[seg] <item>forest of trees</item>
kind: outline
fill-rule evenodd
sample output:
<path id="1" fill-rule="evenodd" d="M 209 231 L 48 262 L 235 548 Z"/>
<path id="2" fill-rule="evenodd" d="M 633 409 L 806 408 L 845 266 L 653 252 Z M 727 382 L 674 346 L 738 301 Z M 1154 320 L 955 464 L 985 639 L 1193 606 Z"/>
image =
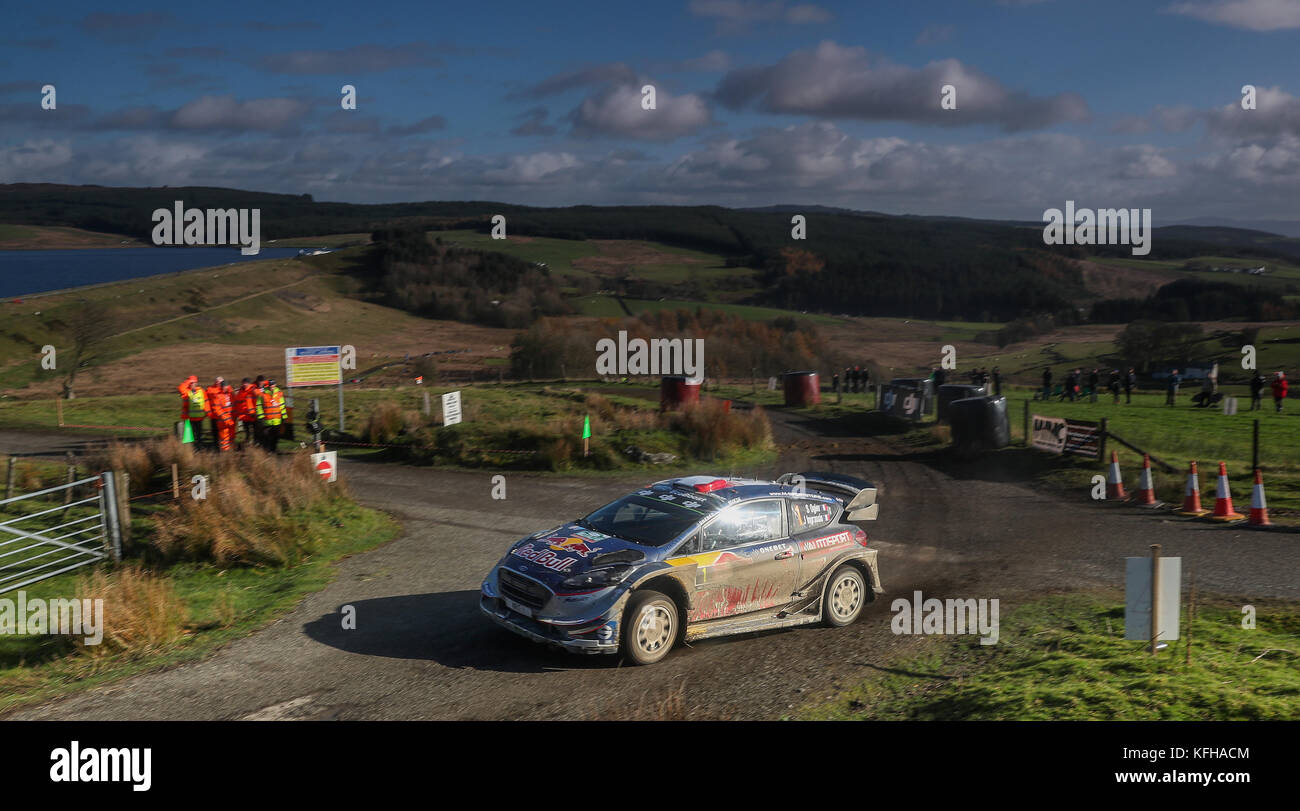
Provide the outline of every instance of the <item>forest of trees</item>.
<path id="1" fill-rule="evenodd" d="M 522 329 L 543 316 L 567 314 L 570 310 L 548 271 L 523 260 L 498 253 L 449 247 L 431 242 L 424 229 L 380 229 L 372 233 L 373 245 L 363 275 L 367 277 L 371 291 L 381 303 L 422 316 Z"/>
<path id="2" fill-rule="evenodd" d="M 1225 282 L 1215 282 L 1192 279 L 1180 279 L 1162 286 L 1153 294 L 1145 298 L 1106 299 L 1093 304 L 1089 320 L 1100 323 L 1127 323 L 1143 319 L 1174 322 L 1191 322 L 1235 319 L 1253 321 L 1289 319 L 1300 317 L 1300 305 L 1283 299 L 1274 292 L 1257 287 Z"/>

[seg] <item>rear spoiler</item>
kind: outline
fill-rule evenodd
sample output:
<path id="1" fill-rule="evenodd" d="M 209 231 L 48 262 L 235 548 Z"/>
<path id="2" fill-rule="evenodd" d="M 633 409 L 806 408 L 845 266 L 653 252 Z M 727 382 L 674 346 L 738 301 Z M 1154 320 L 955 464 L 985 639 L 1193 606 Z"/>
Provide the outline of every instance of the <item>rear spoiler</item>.
<path id="1" fill-rule="evenodd" d="M 840 498 L 848 497 L 844 512 L 848 521 L 853 522 L 876 520 L 878 515 L 877 490 L 875 485 L 865 480 L 844 474 L 824 472 L 784 473 L 777 481 L 782 484 L 795 485 L 802 484 L 806 490 L 813 492 Z"/>

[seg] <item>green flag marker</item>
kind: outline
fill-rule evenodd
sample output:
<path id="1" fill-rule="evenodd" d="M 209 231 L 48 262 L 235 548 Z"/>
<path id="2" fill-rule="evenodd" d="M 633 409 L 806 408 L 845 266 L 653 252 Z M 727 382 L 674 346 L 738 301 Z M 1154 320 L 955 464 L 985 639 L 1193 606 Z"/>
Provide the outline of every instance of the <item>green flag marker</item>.
<path id="1" fill-rule="evenodd" d="M 584 416 L 584 423 L 582 435 L 583 440 L 591 437 L 590 419 L 589 415 Z"/>
<path id="2" fill-rule="evenodd" d="M 183 444 L 188 443 L 192 443 L 194 439 L 191 423 L 189 420 L 184 420 L 184 426 L 181 440 Z"/>

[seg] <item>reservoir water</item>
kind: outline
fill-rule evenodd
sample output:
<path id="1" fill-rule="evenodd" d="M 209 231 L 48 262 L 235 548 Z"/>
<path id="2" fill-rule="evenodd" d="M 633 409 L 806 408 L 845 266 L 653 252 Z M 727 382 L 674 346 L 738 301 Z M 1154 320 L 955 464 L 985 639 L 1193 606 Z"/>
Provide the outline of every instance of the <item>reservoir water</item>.
<path id="1" fill-rule="evenodd" d="M 238 248 L 206 247 L 167 248 L 159 247 L 65 250 L 0 250 L 0 298 L 11 299 L 42 292 L 222 265 L 237 262 L 290 257 L 298 254 L 298 247 L 265 247 L 255 256 L 243 256 Z"/>

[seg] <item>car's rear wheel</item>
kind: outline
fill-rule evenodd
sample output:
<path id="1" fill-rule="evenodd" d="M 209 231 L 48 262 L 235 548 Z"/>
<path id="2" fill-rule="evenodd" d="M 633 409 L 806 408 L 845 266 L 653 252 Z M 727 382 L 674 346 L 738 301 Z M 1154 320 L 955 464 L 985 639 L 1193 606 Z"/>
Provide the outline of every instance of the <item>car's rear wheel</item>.
<path id="1" fill-rule="evenodd" d="M 837 569 L 828 580 L 823 601 L 823 620 L 832 627 L 843 627 L 855 621 L 861 613 L 867 601 L 866 583 L 861 571 L 850 565 L 845 565 Z"/>
<path id="2" fill-rule="evenodd" d="M 664 594 L 651 590 L 633 592 L 624 613 L 622 625 L 622 646 L 624 655 L 638 665 L 654 664 L 664 658 L 672 648 L 678 633 L 679 616 L 675 602 Z"/>

